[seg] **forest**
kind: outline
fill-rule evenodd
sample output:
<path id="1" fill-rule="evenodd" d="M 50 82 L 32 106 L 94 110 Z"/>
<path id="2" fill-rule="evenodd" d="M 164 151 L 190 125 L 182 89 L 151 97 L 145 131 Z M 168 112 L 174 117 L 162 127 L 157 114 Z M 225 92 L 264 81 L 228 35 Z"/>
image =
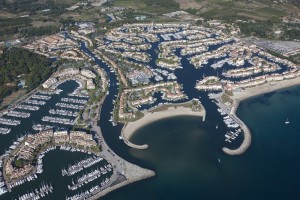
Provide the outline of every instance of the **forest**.
<path id="1" fill-rule="evenodd" d="M 44 81 L 48 78 L 55 69 L 52 65 L 52 62 L 47 58 L 43 56 L 36 54 L 21 48 L 13 48 L 5 48 L 0 56 L 0 102 L 7 96 L 14 91 L 18 90 L 18 84 L 20 75 L 22 75 L 22 79 L 25 80 L 26 85 L 29 91 L 38 86 Z"/>

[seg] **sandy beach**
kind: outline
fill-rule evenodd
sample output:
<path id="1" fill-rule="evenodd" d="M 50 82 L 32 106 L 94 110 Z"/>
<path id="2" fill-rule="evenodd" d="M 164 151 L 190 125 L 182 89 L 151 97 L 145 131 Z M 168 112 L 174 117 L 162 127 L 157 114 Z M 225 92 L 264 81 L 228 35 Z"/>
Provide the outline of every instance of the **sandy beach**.
<path id="1" fill-rule="evenodd" d="M 241 145 L 236 149 L 231 149 L 224 147 L 223 150 L 226 154 L 233 155 L 239 155 L 243 153 L 248 149 L 251 144 L 251 133 L 249 129 L 236 115 L 236 111 L 238 107 L 240 101 L 256 96 L 270 92 L 298 85 L 300 85 L 300 77 L 297 77 L 297 78 L 286 80 L 281 81 L 277 82 L 269 83 L 259 86 L 250 88 L 246 88 L 243 92 L 234 92 L 234 94 L 231 98 L 235 101 L 230 112 L 231 117 L 233 117 L 239 124 L 242 129 L 243 129 L 244 139 Z"/>
<path id="2" fill-rule="evenodd" d="M 147 111 L 143 112 L 144 116 L 144 117 L 136 121 L 125 124 L 121 132 L 121 134 L 125 143 L 129 146 L 133 148 L 141 149 L 145 149 L 149 147 L 148 146 L 147 144 L 140 145 L 134 144 L 129 141 L 130 139 L 137 130 L 142 127 L 155 121 L 157 121 L 161 119 L 176 116 L 185 116 L 183 115 L 190 116 L 197 116 L 202 117 L 198 120 L 200 121 L 205 115 L 205 110 L 203 109 L 200 111 L 193 111 L 189 108 L 188 108 L 181 106 L 177 106 L 176 108 L 174 107 L 169 107 L 168 109 L 156 112 Z"/>
<path id="3" fill-rule="evenodd" d="M 282 81 L 269 83 L 262 85 L 254 87 L 248 88 L 241 92 L 234 92 L 234 95 L 230 98 L 232 98 L 239 101 L 256 96 L 270 92 L 293 86 L 300 85 L 300 77 L 297 77 L 297 78 L 285 80 Z"/>

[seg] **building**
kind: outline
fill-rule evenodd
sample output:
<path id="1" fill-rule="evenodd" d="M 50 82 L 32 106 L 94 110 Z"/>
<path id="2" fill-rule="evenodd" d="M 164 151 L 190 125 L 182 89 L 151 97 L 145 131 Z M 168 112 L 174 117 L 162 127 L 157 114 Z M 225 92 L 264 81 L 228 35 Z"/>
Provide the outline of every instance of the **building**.
<path id="1" fill-rule="evenodd" d="M 57 79 L 55 78 L 49 78 L 42 86 L 46 89 L 50 88 L 51 86 L 57 82 Z"/>
<path id="2" fill-rule="evenodd" d="M 95 89 L 95 85 L 92 79 L 87 79 L 87 81 L 86 85 L 87 89 Z"/>
<path id="3" fill-rule="evenodd" d="M 80 74 L 88 78 L 92 78 L 92 79 L 96 78 L 96 74 L 91 71 L 86 69 L 82 69 L 80 73 L 82 73 Z"/>

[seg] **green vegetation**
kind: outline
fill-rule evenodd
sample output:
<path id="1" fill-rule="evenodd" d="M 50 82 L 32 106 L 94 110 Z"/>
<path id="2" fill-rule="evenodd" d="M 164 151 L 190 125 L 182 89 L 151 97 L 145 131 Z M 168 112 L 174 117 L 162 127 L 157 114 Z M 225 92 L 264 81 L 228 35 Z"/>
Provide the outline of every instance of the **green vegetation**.
<path id="1" fill-rule="evenodd" d="M 90 148 L 92 152 L 99 153 L 101 150 L 100 146 L 94 146 Z"/>
<path id="2" fill-rule="evenodd" d="M 143 12 L 151 14 L 163 14 L 169 12 L 175 11 L 179 9 L 179 4 L 173 0 L 115 0 L 114 5 L 119 6 L 134 8 L 138 11 L 141 12 Z"/>
<path id="3" fill-rule="evenodd" d="M 296 54 L 296 55 L 290 57 L 290 60 L 295 63 L 300 64 L 300 54 Z"/>
<path id="4" fill-rule="evenodd" d="M 17 159 L 15 162 L 15 166 L 18 167 L 22 167 L 23 165 L 23 161 L 21 159 Z"/>
<path id="5" fill-rule="evenodd" d="M 38 86 L 49 77 L 52 72 L 55 69 L 51 67 L 52 62 L 45 57 L 31 52 L 27 50 L 20 48 L 9 48 L 11 49 L 6 48 L 0 56 L 0 102 L 6 96 L 10 94 L 14 91 L 18 91 L 18 82 L 20 79 L 25 80 L 26 85 L 29 90 L 31 90 Z"/>
<path id="6" fill-rule="evenodd" d="M 49 35 L 56 33 L 59 31 L 59 27 L 55 26 L 44 26 L 40 27 L 32 27 L 24 28 L 19 32 L 23 34 L 21 35 L 26 35 L 28 37 L 38 36 Z"/>
<path id="7" fill-rule="evenodd" d="M 134 6 L 143 7 L 144 5 L 148 6 L 152 6 L 168 8 L 172 8 L 179 9 L 179 4 L 173 0 L 116 0 L 115 3 L 116 5 L 123 6 Z"/>
<path id="8" fill-rule="evenodd" d="M 260 22 L 256 23 L 240 23 L 238 24 L 240 28 L 241 32 L 247 36 L 255 36 L 259 37 L 266 38 L 270 35 L 273 29 L 273 25 L 272 23 L 264 22 Z"/>
<path id="9" fill-rule="evenodd" d="M 232 104 L 233 102 L 233 101 L 228 95 L 224 93 L 221 97 L 222 102 L 224 103 L 228 103 Z"/>
<path id="10" fill-rule="evenodd" d="M 288 29 L 286 30 L 285 30 L 281 37 L 281 39 L 286 40 L 300 40 L 300 29 Z"/>
<path id="11" fill-rule="evenodd" d="M 0 9 L 4 9 L 14 13 L 24 12 L 28 12 L 32 14 L 36 12 L 41 11 L 46 9 L 50 9 L 50 12 L 55 13 L 60 12 L 65 8 L 66 8 L 68 4 L 66 3 L 61 3 L 64 1 L 60 1 L 60 3 L 55 3 L 55 0 L 49 0 L 45 1 L 37 0 L 0 0 Z"/>
<path id="12" fill-rule="evenodd" d="M 167 8 L 173 8 L 177 9 L 179 8 L 179 4 L 176 2 L 172 0 L 162 0 L 164 1 L 160 0 L 141 0 L 148 6 L 159 6 Z"/>

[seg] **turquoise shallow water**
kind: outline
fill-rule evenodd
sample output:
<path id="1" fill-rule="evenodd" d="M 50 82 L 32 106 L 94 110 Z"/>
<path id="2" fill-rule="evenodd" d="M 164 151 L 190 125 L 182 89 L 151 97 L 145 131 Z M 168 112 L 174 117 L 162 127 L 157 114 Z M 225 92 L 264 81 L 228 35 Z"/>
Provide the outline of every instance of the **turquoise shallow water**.
<path id="1" fill-rule="evenodd" d="M 133 184 L 112 193 L 103 199 L 109 200 L 130 199 L 232 199 L 271 199 L 275 200 L 288 199 L 300 199 L 299 187 L 300 183 L 300 123 L 300 108 L 299 104 L 300 98 L 300 86 L 253 98 L 242 102 L 238 110 L 238 114 L 251 129 L 253 138 L 251 147 L 246 153 L 240 156 L 228 156 L 221 152 L 220 138 L 224 130 L 212 130 L 209 122 L 202 123 L 200 118 L 183 116 L 171 118 L 152 123 L 138 130 L 132 141 L 140 143 L 146 143 L 150 144 L 150 149 L 141 151 L 130 149 L 128 153 L 139 160 L 141 164 L 157 171 L 157 176 L 152 179 Z M 287 117 L 291 123 L 288 126 L 284 123 Z M 219 156 L 223 160 L 220 164 L 216 161 Z"/>

